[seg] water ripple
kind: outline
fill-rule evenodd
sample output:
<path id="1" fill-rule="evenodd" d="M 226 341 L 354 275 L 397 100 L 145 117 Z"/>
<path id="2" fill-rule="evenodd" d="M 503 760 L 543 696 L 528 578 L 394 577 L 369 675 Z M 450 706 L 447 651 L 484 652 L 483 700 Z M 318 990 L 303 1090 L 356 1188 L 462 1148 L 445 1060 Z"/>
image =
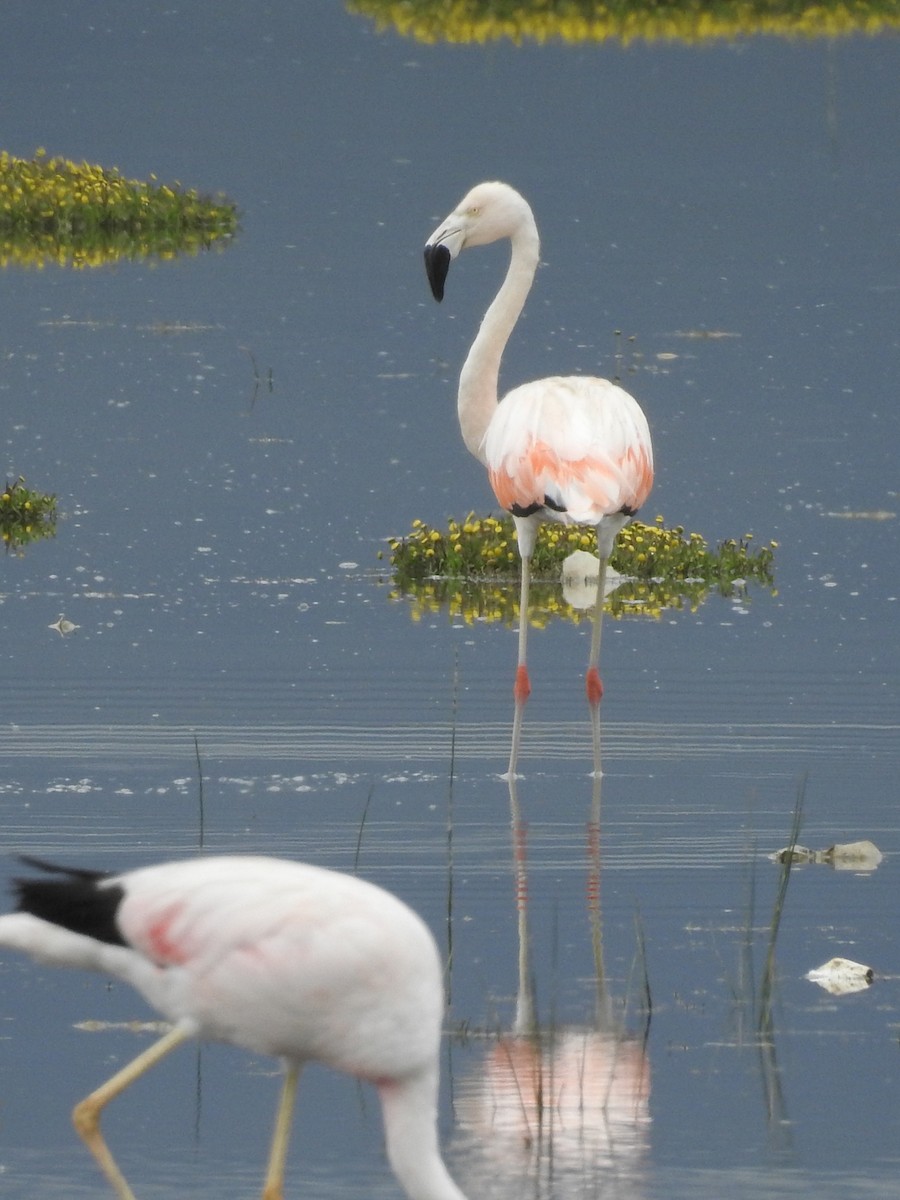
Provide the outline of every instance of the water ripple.
<path id="1" fill-rule="evenodd" d="M 8 758 L 57 758 L 136 762 L 180 759 L 193 750 L 195 737 L 204 758 L 342 762 L 391 760 L 447 763 L 452 749 L 457 760 L 504 759 L 508 749 L 509 727 L 505 722 L 452 723 L 435 722 L 384 726 L 338 724 L 318 725 L 147 725 L 51 724 L 11 725 L 0 731 L 0 753 Z M 883 762 L 900 758 L 900 725 L 861 723 L 609 723 L 603 727 L 604 760 L 676 761 L 743 756 L 841 758 L 849 752 L 877 754 Z M 590 737 L 586 722 L 534 722 L 528 724 L 522 752 L 524 759 L 556 760 L 590 754 Z"/>

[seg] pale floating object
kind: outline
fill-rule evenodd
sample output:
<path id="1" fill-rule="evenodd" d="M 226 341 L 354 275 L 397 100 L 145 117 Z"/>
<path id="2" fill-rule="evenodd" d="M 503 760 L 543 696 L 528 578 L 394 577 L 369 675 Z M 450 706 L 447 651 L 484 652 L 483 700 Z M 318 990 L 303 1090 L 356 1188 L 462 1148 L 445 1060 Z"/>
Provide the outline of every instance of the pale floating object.
<path id="1" fill-rule="evenodd" d="M 676 331 L 673 336 L 694 339 L 714 339 L 737 338 L 741 337 L 740 333 L 735 331 L 719 330 L 690 329 L 682 331 Z"/>
<path id="2" fill-rule="evenodd" d="M 64 614 L 60 614 L 56 622 L 50 624 L 48 628 L 55 630 L 64 637 L 81 627 L 67 619 Z"/>
<path id="3" fill-rule="evenodd" d="M 874 972 L 872 968 L 849 959 L 834 957 L 823 965 L 807 973 L 805 978 L 815 983 L 833 995 L 843 995 L 862 991 L 871 986 L 874 979 Z"/>
<path id="4" fill-rule="evenodd" d="M 832 518 L 867 520 L 874 520 L 878 521 L 894 519 L 897 515 L 896 512 L 888 510 L 870 510 L 866 511 L 828 511 L 823 514 L 825 517 Z"/>
<path id="5" fill-rule="evenodd" d="M 564 582 L 595 582 L 599 577 L 600 561 L 598 556 L 584 550 L 575 550 L 566 557 L 562 565 L 562 578 Z"/>
<path id="6" fill-rule="evenodd" d="M 561 575 L 563 587 L 563 595 L 566 602 L 573 607 L 582 610 L 592 608 L 596 602 L 596 590 L 600 572 L 600 560 L 598 556 L 583 550 L 576 550 L 567 556 L 562 565 Z M 608 566 L 604 582 L 604 597 L 618 586 L 622 579 L 622 575 Z"/>
<path id="7" fill-rule="evenodd" d="M 770 856 L 771 860 L 782 864 L 790 860 L 794 865 L 813 863 L 820 860 L 816 857 L 821 853 L 795 843 L 793 847 L 789 846 L 781 849 Z"/>
<path id="8" fill-rule="evenodd" d="M 883 860 L 883 855 L 874 843 L 867 839 L 854 842 L 834 845 L 822 852 L 823 861 L 834 867 L 835 870 L 849 870 L 870 871 L 878 867 Z"/>
<path id="9" fill-rule="evenodd" d="M 87 1019 L 73 1023 L 73 1028 L 79 1031 L 92 1033 L 96 1032 L 125 1031 L 138 1034 L 147 1033 L 161 1035 L 167 1032 L 171 1027 L 170 1023 L 163 1021 L 141 1021 L 137 1020 L 121 1021 L 112 1021 L 96 1019 Z"/>
<path id="10" fill-rule="evenodd" d="M 883 860 L 883 853 L 868 838 L 849 843 L 837 843 L 824 850 L 815 851 L 803 846 L 797 845 L 783 848 L 770 856 L 773 862 L 785 863 L 790 855 L 793 865 L 818 864 L 826 864 L 837 870 L 848 870 L 862 872 L 874 871 Z"/>

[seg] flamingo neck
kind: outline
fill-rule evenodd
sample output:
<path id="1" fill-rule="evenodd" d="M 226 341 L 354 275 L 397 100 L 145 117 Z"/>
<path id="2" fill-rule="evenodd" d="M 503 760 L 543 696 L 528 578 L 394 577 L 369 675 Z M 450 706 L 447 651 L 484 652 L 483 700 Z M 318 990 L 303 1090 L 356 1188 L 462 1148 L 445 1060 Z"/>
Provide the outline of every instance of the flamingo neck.
<path id="1" fill-rule="evenodd" d="M 411 1200 L 467 1200 L 449 1174 L 440 1153 L 437 1130 L 437 1071 L 426 1071 L 421 1074 L 379 1084 L 379 1090 L 384 1122 L 388 1159 L 397 1179 Z"/>
<path id="2" fill-rule="evenodd" d="M 539 259 L 539 236 L 530 210 L 510 236 L 511 244 L 510 262 L 504 282 L 487 310 L 461 371 L 458 395 L 458 414 L 462 436 L 468 451 L 485 464 L 483 439 L 498 402 L 498 383 L 500 362 L 509 337 L 520 315 L 531 287 Z"/>

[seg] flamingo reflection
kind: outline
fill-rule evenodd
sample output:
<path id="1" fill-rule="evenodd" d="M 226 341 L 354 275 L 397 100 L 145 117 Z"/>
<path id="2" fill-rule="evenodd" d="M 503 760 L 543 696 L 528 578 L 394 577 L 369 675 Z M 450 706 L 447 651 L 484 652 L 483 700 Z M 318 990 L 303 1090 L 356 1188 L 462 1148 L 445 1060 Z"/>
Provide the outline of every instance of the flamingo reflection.
<path id="1" fill-rule="evenodd" d="M 601 856 L 600 818 L 601 782 L 600 723 L 594 732 L 591 808 L 587 839 L 588 857 L 587 902 L 594 960 L 595 1002 L 590 1022 L 580 1027 L 542 1026 L 537 1017 L 528 920 L 527 827 L 523 821 L 515 774 L 508 775 L 518 935 L 518 989 L 513 1029 L 492 1040 L 476 1071 L 460 1083 L 455 1107 L 466 1154 L 458 1157 L 478 1179 L 479 1194 L 492 1197 L 533 1197 L 571 1200 L 600 1196 L 614 1200 L 639 1200 L 642 1193 L 641 1176 L 649 1138 L 650 1077 L 646 1039 L 649 1028 L 649 1007 L 640 1037 L 629 1033 L 617 1016 L 604 969 L 600 878 Z"/>

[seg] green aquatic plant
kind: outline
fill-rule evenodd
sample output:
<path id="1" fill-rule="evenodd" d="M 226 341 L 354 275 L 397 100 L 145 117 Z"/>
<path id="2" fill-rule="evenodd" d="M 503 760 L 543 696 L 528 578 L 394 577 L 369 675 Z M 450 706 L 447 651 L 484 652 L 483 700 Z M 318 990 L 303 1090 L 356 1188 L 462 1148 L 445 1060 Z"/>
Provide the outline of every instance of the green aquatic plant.
<path id="1" fill-rule="evenodd" d="M 900 27 L 900 16 L 896 0 L 677 0 L 469 0 L 348 0 L 348 10 L 373 19 L 379 29 L 391 28 L 399 34 L 426 43 L 483 43 L 496 40 L 548 42 L 554 40 L 576 43 L 614 39 L 626 44 L 637 40 L 696 42 L 761 34 L 789 37 L 834 37 L 863 32 L 871 34 Z"/>
<path id="2" fill-rule="evenodd" d="M 411 598 L 413 620 L 443 609 L 466 621 L 502 621 L 509 624 L 518 619 L 518 591 L 507 585 L 518 576 L 518 556 L 514 523 L 510 517 L 478 517 L 471 512 L 463 521 L 450 520 L 446 529 L 435 529 L 416 519 L 408 536 L 388 539 L 395 598 Z M 686 534 L 682 527 L 666 528 L 660 515 L 652 526 L 635 520 L 619 534 L 610 567 L 623 577 L 607 597 L 605 611 L 616 618 L 634 615 L 659 618 L 664 611 L 697 609 L 712 589 L 726 595 L 745 594 L 749 581 L 774 590 L 773 560 L 777 542 L 754 548 L 752 534 L 723 542 L 712 550 L 699 533 Z M 590 618 L 582 603 L 575 603 L 560 582 L 564 561 L 577 550 L 596 555 L 596 538 L 593 528 L 546 522 L 541 526 L 532 559 L 533 585 L 530 601 L 530 625 L 542 626 L 559 617 L 575 622 Z"/>
<path id="3" fill-rule="evenodd" d="M 442 612 L 467 624 L 496 621 L 512 627 L 519 621 L 519 589 L 508 581 L 433 579 L 397 584 L 390 593 L 391 600 L 408 602 L 411 620 L 418 621 Z M 605 614 L 615 619 L 637 616 L 659 619 L 666 611 L 696 611 L 709 593 L 709 586 L 701 581 L 690 581 L 678 586 L 657 581 L 641 581 L 627 580 L 606 597 Z M 575 624 L 591 620 L 591 609 L 568 603 L 560 583 L 532 583 L 529 601 L 529 625 L 534 628 L 544 628 L 559 618 Z"/>
<path id="4" fill-rule="evenodd" d="M 20 477 L 12 482 L 7 481 L 0 497 L 0 536 L 8 551 L 20 551 L 31 542 L 56 535 L 56 495 L 38 492 L 26 487 L 24 478 Z"/>
<path id="5" fill-rule="evenodd" d="M 610 562 L 615 572 L 639 579 L 697 580 L 729 587 L 737 579 L 751 578 L 767 584 L 772 583 L 771 567 L 777 542 L 753 550 L 753 534 L 723 542 L 713 551 L 699 533 L 686 534 L 681 526 L 666 529 L 662 515 L 651 525 L 634 520 L 619 534 Z M 451 518 L 445 531 L 433 528 L 416 519 L 408 536 L 388 539 L 392 565 L 397 578 L 420 579 L 437 576 L 474 579 L 517 576 L 518 556 L 514 523 L 510 516 L 480 518 L 470 512 L 462 522 Z M 565 559 L 577 549 L 596 554 L 596 535 L 592 527 L 545 522 L 540 527 L 532 559 L 532 578 L 558 578 Z"/>
<path id="6" fill-rule="evenodd" d="M 126 179 L 115 169 L 48 156 L 42 148 L 30 159 L 21 159 L 0 150 L 0 266 L 41 267 L 52 264 L 83 268 L 100 266 L 123 259 L 149 258 L 166 259 L 228 244 L 238 230 L 237 208 L 227 199 L 205 197 L 178 184 L 160 184 L 153 175 L 148 183 Z"/>

